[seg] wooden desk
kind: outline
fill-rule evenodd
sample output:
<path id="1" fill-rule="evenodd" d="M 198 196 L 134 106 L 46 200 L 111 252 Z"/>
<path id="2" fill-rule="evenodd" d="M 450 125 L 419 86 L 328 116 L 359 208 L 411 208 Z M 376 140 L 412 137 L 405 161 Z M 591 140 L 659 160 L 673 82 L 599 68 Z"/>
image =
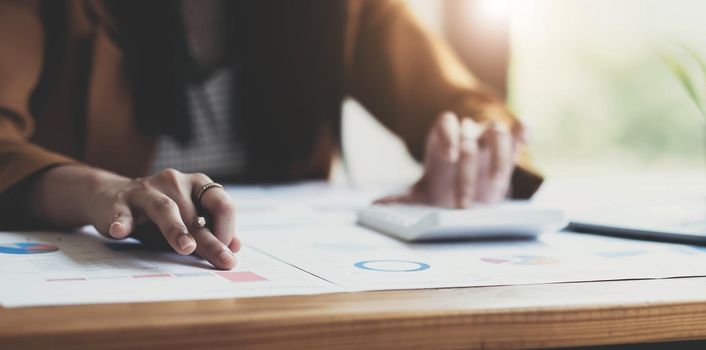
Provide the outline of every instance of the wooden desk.
<path id="1" fill-rule="evenodd" d="M 580 283 L 541 285 L 360 293 L 204 301 L 0 309 L 0 349 L 50 348 L 55 349 L 215 349 L 250 348 L 314 349 L 319 348 L 353 349 L 428 348 L 538 348 L 681 340 L 706 338 L 706 278 L 684 278 L 682 279 Z"/>

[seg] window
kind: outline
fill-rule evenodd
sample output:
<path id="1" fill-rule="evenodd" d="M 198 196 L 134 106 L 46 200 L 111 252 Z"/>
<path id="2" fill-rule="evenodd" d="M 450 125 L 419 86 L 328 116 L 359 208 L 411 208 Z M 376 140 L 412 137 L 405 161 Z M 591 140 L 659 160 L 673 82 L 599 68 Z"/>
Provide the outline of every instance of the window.
<path id="1" fill-rule="evenodd" d="M 656 171 L 703 173 L 706 162 L 706 117 L 702 116 L 660 55 L 672 56 L 684 63 L 698 83 L 701 95 L 706 101 L 706 75 L 680 46 L 687 46 L 706 59 L 706 2 L 700 0 L 464 0 L 475 5 L 464 7 L 471 11 L 485 11 L 482 16 L 505 16 L 510 19 L 511 53 L 508 93 L 510 105 L 531 128 L 531 148 L 539 166 L 550 177 L 558 174 L 629 173 Z M 415 178 L 419 173 L 400 144 L 393 140 L 354 103 L 347 103 L 346 108 L 344 143 L 350 162 L 352 175 L 363 182 Z M 443 7 L 463 0 L 413 0 L 408 3 L 435 32 L 442 33 L 445 22 Z"/>

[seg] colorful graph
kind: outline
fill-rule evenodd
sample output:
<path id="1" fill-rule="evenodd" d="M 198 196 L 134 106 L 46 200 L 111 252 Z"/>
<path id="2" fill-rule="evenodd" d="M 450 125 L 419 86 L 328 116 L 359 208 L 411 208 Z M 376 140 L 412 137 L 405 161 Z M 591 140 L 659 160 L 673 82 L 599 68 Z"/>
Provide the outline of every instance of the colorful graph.
<path id="1" fill-rule="evenodd" d="M 40 243 L 20 242 L 22 243 L 18 243 L 4 244 L 0 245 L 0 254 L 41 254 L 54 252 L 59 250 L 59 248 L 53 245 Z"/>
<path id="2" fill-rule="evenodd" d="M 384 272 L 413 272 L 426 270 L 431 267 L 429 264 L 420 262 L 404 260 L 369 260 L 357 262 L 353 265 L 360 269 L 371 271 Z"/>
<path id="3" fill-rule="evenodd" d="M 244 282 L 263 281 L 267 281 L 267 279 L 253 272 L 247 271 L 240 272 L 230 271 L 226 271 L 222 272 L 217 272 L 215 273 L 232 282 Z"/>
<path id="4" fill-rule="evenodd" d="M 494 264 L 529 265 L 527 266 L 547 265 L 556 264 L 560 262 L 558 259 L 540 256 L 532 255 L 511 255 L 513 256 L 501 257 L 485 258 L 481 258 L 481 261 L 488 263 Z"/>

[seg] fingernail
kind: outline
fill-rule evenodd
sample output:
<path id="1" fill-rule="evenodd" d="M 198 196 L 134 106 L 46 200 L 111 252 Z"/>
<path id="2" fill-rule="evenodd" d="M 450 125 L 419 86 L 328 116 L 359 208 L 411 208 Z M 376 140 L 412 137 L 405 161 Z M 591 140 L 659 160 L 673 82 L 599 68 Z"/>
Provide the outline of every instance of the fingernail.
<path id="1" fill-rule="evenodd" d="M 196 246 L 196 244 L 194 240 L 189 236 L 185 234 L 184 234 L 179 237 L 178 236 L 177 242 L 179 246 L 180 249 L 185 251 L 190 249 Z"/>
<path id="2" fill-rule="evenodd" d="M 116 221 L 112 223 L 109 229 L 109 235 L 114 238 L 116 237 L 116 231 L 120 229 L 122 225 L 121 223 Z"/>
<path id="3" fill-rule="evenodd" d="M 233 258 L 233 254 L 228 250 L 224 250 L 218 255 L 218 259 L 223 263 L 227 263 L 230 262 Z"/>

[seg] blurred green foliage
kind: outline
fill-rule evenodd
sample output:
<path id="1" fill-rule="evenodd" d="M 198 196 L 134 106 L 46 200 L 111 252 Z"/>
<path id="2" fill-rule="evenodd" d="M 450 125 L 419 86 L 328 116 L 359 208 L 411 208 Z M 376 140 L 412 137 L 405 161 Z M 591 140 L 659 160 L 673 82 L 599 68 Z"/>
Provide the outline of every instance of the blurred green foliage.
<path id="1" fill-rule="evenodd" d="M 571 0 L 567 1 L 540 0 L 529 3 L 514 1 L 516 9 L 513 19 L 513 69 L 511 83 L 512 105 L 533 129 L 532 147 L 541 165 L 597 164 L 634 169 L 656 168 L 670 166 L 692 169 L 703 169 L 706 152 L 706 118 L 693 99 L 706 99 L 706 71 L 703 60 L 696 60 L 706 49 L 706 37 L 690 34 L 696 30 L 706 34 L 706 22 L 691 15 L 705 8 L 706 2 L 687 0 L 668 2 L 623 0 L 615 1 Z M 673 48 L 683 41 L 693 48 L 688 51 L 678 47 L 674 51 L 680 54 L 668 64 L 656 49 L 666 44 Z M 685 77 L 689 77 L 689 83 L 684 85 Z M 679 62 L 676 72 L 674 62 Z"/>

